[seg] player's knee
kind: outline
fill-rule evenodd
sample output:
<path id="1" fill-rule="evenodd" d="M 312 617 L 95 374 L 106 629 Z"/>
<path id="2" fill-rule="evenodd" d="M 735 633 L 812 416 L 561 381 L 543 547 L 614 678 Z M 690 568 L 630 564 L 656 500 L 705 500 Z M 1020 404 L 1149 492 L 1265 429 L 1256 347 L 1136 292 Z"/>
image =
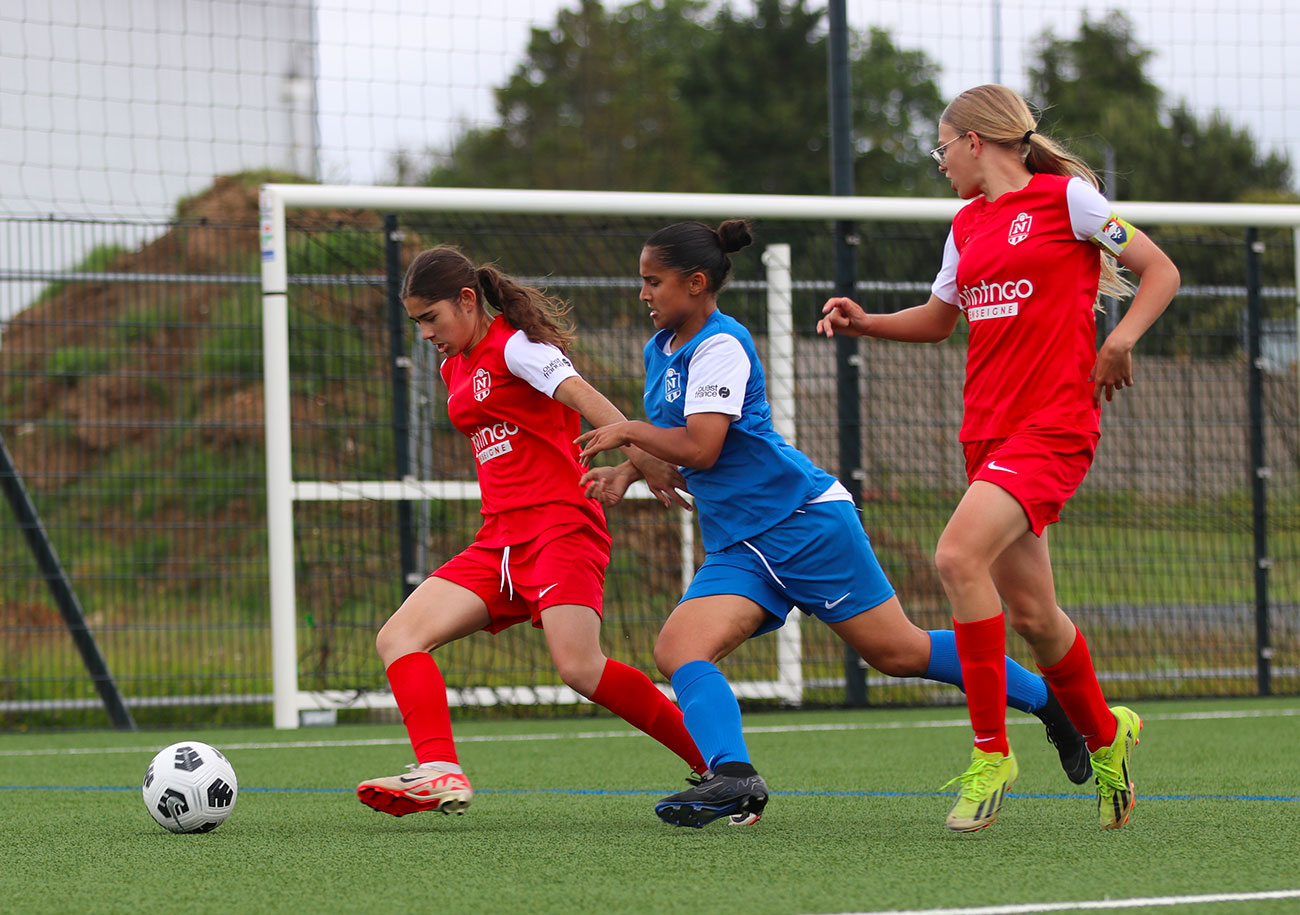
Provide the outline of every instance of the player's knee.
<path id="1" fill-rule="evenodd" d="M 661 636 L 654 648 L 653 655 L 656 667 L 664 677 L 671 678 L 678 668 L 689 659 L 684 657 L 681 647 L 675 639 L 669 638 L 665 639 Z"/>
<path id="2" fill-rule="evenodd" d="M 935 548 L 935 568 L 943 582 L 956 581 L 961 576 L 966 566 L 960 551 L 941 540 Z"/>
<path id="3" fill-rule="evenodd" d="M 593 657 L 579 656 L 552 656 L 556 670 L 564 684 L 584 696 L 590 698 L 596 690 L 607 659 L 602 654 Z"/>
<path id="4" fill-rule="evenodd" d="M 923 675 L 927 667 L 928 657 L 904 645 L 890 645 L 879 651 L 873 653 L 873 657 L 867 661 L 871 666 L 884 675 L 892 677 L 910 677 Z"/>
<path id="5" fill-rule="evenodd" d="M 379 631 L 376 636 L 376 649 L 385 666 L 403 655 L 424 650 L 429 650 L 430 646 L 420 644 L 412 637 L 407 628 L 394 618 L 390 618 Z"/>
<path id="6" fill-rule="evenodd" d="M 978 567 L 972 560 L 969 553 L 950 541 L 941 539 L 936 547 L 934 561 L 936 569 L 942 581 L 947 585 L 962 582 L 974 576 Z"/>

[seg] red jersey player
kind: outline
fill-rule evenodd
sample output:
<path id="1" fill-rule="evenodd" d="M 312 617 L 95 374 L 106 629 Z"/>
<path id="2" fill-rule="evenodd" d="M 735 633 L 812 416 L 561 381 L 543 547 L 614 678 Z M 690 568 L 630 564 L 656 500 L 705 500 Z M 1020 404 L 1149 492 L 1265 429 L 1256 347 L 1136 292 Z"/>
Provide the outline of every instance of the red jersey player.
<path id="1" fill-rule="evenodd" d="M 543 631 L 558 672 L 567 685 L 654 737 L 702 774 L 706 765 L 683 724 L 681 711 L 640 671 L 604 656 L 599 645 L 604 573 L 609 560 L 610 539 L 601 505 L 584 496 L 576 444 L 581 416 L 597 427 L 625 417 L 577 373 L 564 351 L 571 338 L 563 324 L 565 305 L 489 266 L 476 267 L 456 248 L 440 247 L 419 253 L 405 274 L 403 302 L 419 333 L 445 357 L 440 370 L 447 387 L 450 420 L 472 442 L 481 492 L 484 522 L 472 545 L 437 569 L 412 593 L 380 630 L 376 645 L 417 758 L 409 773 L 362 782 L 357 790 L 362 803 L 397 816 L 424 810 L 462 813 L 472 800 L 472 789 L 459 764 L 451 728 L 445 683 L 430 651 L 483 629 L 494 633 L 526 620 Z M 627 454 L 662 502 L 688 505 L 674 489 L 685 485 L 676 469 L 635 449 Z"/>
<path id="2" fill-rule="evenodd" d="M 1027 643 L 1044 676 L 1091 751 L 1102 828 L 1119 828 L 1127 822 L 1135 800 L 1128 764 L 1143 722 L 1130 708 L 1106 706 L 1084 637 L 1057 604 L 1045 530 L 1085 477 L 1098 443 L 1100 400 L 1133 383 L 1131 348 L 1171 302 L 1180 282 L 1177 268 L 1147 236 L 1113 213 L 1087 166 L 1039 132 L 1026 101 L 1006 86 L 986 85 L 963 92 L 947 107 L 939 122 L 939 146 L 931 153 L 959 196 L 972 201 L 955 216 L 940 270 L 927 303 L 892 314 L 868 314 L 849 298 L 833 297 L 824 306 L 818 332 L 931 343 L 949 337 L 963 313 L 970 327 L 961 439 L 970 484 L 936 545 L 935 563 L 953 608 L 957 644 L 975 738 L 972 760 L 947 819 L 949 829 L 966 832 L 991 826 L 1019 769 L 1005 732 L 1004 613 Z M 1099 291 L 1123 296 L 1133 289 L 1118 276 L 1117 261 L 1142 279 L 1126 314 L 1097 351 L 1093 313 Z"/>

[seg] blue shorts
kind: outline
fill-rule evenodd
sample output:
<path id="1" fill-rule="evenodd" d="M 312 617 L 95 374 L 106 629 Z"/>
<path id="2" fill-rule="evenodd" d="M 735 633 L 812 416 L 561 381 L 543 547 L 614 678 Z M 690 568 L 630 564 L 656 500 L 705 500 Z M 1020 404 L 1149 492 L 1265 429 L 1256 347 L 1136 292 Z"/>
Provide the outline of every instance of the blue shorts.
<path id="1" fill-rule="evenodd" d="M 760 605 L 770 615 L 754 636 L 782 627 L 790 610 L 795 607 L 828 623 L 846 620 L 881 604 L 896 593 L 874 555 L 854 504 L 848 500 L 807 504 L 773 528 L 717 552 L 710 552 L 681 600 L 727 594 L 745 597 Z"/>

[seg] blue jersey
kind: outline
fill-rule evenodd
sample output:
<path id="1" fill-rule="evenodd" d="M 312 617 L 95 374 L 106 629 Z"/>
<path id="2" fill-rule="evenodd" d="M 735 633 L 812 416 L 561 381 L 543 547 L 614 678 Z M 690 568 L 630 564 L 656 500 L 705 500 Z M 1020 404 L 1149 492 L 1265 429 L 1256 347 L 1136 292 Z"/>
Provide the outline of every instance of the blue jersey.
<path id="1" fill-rule="evenodd" d="M 741 323 L 716 310 L 692 339 L 671 353 L 666 350 L 675 333 L 670 328 L 657 333 L 645 346 L 646 379 L 644 401 L 648 421 L 661 428 L 686 427 L 686 417 L 693 413 L 720 413 L 733 417 L 717 462 L 709 469 L 681 468 L 695 502 L 705 548 L 713 553 L 774 527 L 804 505 L 837 486 L 837 480 L 788 443 L 774 429 L 766 396 L 764 373 L 750 333 Z M 829 498 L 850 498 L 839 486 L 842 495 Z"/>

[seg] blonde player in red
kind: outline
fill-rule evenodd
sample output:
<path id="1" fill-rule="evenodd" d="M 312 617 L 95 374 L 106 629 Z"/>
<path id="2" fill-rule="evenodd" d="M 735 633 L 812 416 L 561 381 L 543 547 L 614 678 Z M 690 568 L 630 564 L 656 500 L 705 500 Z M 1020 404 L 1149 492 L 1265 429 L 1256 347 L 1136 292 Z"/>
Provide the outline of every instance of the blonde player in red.
<path id="1" fill-rule="evenodd" d="M 579 375 L 564 352 L 571 339 L 563 323 L 566 306 L 488 266 L 475 267 L 458 249 L 443 246 L 419 253 L 406 272 L 401 299 L 420 333 L 444 357 L 440 371 L 448 389 L 449 420 L 472 441 L 481 493 L 483 524 L 472 545 L 437 569 L 410 595 L 379 631 L 376 645 L 417 758 L 409 773 L 364 781 L 357 788 L 361 802 L 395 816 L 426 810 L 462 813 L 472 800 L 472 785 L 460 767 L 451 729 L 445 682 L 430 652 L 480 630 L 496 633 L 523 621 L 542 629 L 558 673 L 567 685 L 657 739 L 701 774 L 707 767 L 684 725 L 680 710 L 640 671 L 604 656 L 599 645 L 604 574 L 610 555 L 610 538 L 601 506 L 584 495 L 575 443 L 583 416 L 595 427 L 623 420 L 623 414 Z M 686 504 L 674 488 L 685 484 L 676 469 L 633 448 L 626 454 L 664 504 Z"/>
<path id="2" fill-rule="evenodd" d="M 1038 131 L 1025 99 L 1003 85 L 983 85 L 960 94 L 941 115 L 935 159 L 959 197 L 972 201 L 955 216 L 929 301 L 893 314 L 869 314 L 847 297 L 826 302 L 818 332 L 933 343 L 949 337 L 963 314 L 970 324 L 962 433 L 969 486 L 936 546 L 935 562 L 953 608 L 955 635 L 976 743 L 946 825 L 963 833 L 991 826 L 1019 770 L 1005 730 L 1005 616 L 1027 643 L 1042 673 L 1091 751 L 1102 828 L 1119 828 L 1127 823 L 1136 798 L 1128 765 L 1143 722 L 1127 707 L 1107 707 L 1083 636 L 1057 603 L 1045 530 L 1086 476 L 1098 443 L 1101 399 L 1134 384 L 1131 349 L 1172 300 L 1180 282 L 1176 266 L 1148 237 L 1113 212 L 1088 167 Z M 1125 316 L 1097 350 L 1094 317 L 1098 293 L 1125 295 L 1133 289 L 1119 277 L 1116 261 L 1141 278 Z"/>

